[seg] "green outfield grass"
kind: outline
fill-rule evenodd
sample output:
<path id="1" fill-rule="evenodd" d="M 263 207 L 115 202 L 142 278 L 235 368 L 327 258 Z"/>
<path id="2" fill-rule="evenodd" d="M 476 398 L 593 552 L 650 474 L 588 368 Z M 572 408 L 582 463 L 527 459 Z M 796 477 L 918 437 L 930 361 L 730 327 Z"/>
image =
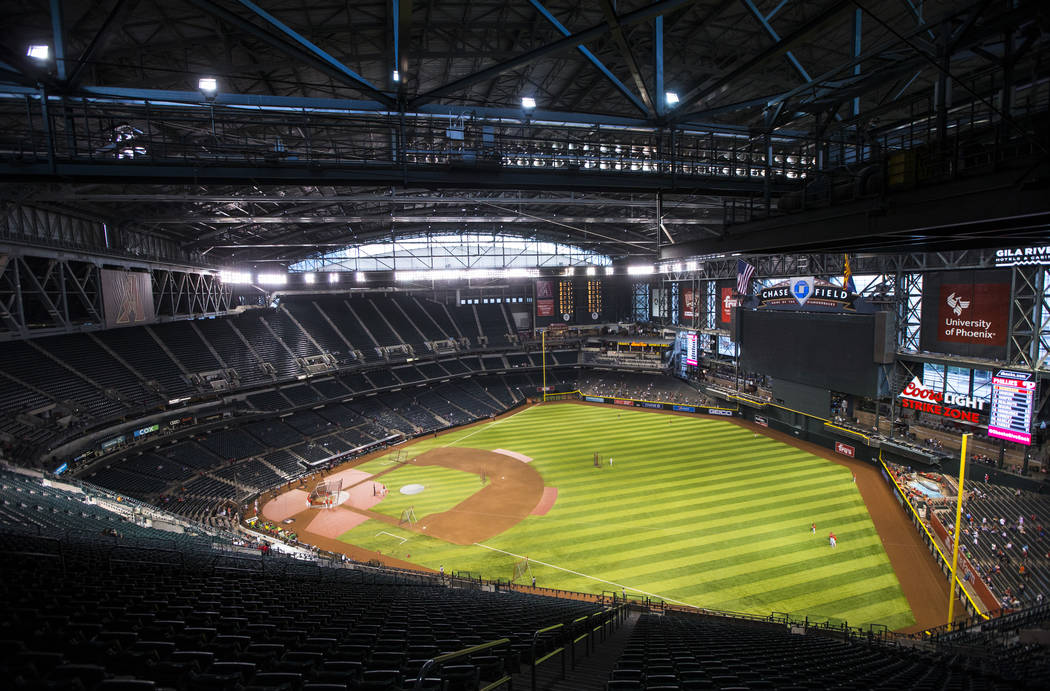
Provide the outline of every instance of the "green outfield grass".
<path id="1" fill-rule="evenodd" d="M 491 578 L 510 578 L 516 558 L 528 555 L 538 585 L 595 593 L 613 589 L 701 607 L 766 615 L 775 611 L 860 624 L 879 623 L 894 629 L 914 624 L 913 616 L 848 469 L 724 421 L 570 404 L 546 404 L 491 423 L 420 441 L 411 447 L 410 456 L 441 445 L 512 450 L 531 456 L 546 485 L 558 488 L 558 500 L 547 516 L 532 516 L 482 545 L 458 546 L 369 520 L 339 539 L 445 571 L 468 571 Z M 450 506 L 463 498 L 458 483 L 435 482 L 427 491 L 436 505 Z M 593 468 L 593 453 L 613 458 L 612 467 Z M 840 545 L 832 550 L 826 536 L 834 530 Z M 410 538 L 401 545 L 379 530 Z M 425 515 L 416 499 L 417 517 Z"/>

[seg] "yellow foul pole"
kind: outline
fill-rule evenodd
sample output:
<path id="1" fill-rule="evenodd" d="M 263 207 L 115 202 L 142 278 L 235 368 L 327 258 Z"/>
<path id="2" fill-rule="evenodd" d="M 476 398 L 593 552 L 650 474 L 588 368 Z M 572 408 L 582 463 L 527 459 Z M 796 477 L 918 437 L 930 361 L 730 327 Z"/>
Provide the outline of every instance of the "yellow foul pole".
<path id="1" fill-rule="evenodd" d="M 956 575 L 959 547 L 959 539 L 961 528 L 963 493 L 968 441 L 971 433 L 962 434 L 958 488 L 958 493 L 953 541 L 953 550 L 950 577 L 948 612 L 948 626 L 950 631 L 953 625 L 954 601 L 954 588 L 956 581 Z"/>
<path id="2" fill-rule="evenodd" d="M 546 359 L 545 338 L 546 330 L 541 331 L 542 381 L 542 387 L 541 400 L 545 400 L 547 394 L 546 375 Z"/>

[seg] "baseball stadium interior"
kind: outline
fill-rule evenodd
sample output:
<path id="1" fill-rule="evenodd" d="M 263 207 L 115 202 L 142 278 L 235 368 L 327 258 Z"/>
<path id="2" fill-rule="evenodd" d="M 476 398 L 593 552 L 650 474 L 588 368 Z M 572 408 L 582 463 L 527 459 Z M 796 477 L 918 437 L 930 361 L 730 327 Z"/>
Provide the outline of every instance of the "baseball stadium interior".
<path id="1" fill-rule="evenodd" d="M 0 0 L 0 575 L 0 671 L 13 689 L 374 691 L 872 689 L 975 690 L 1046 688 L 1050 660 L 1050 4 L 1033 0 Z"/>

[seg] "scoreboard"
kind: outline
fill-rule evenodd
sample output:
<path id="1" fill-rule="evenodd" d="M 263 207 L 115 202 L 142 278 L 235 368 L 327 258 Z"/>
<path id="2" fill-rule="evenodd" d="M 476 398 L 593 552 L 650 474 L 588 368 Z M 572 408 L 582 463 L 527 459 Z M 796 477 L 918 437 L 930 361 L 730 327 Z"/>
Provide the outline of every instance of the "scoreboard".
<path id="1" fill-rule="evenodd" d="M 697 347 L 697 333 L 692 331 L 687 333 L 687 348 L 686 365 L 691 366 L 698 366 Z"/>
<path id="2" fill-rule="evenodd" d="M 1031 444 L 1031 425 L 1036 384 L 1030 373 L 1026 373 L 1006 370 L 999 370 L 994 376 L 988 432 L 989 436 L 1027 445 Z"/>

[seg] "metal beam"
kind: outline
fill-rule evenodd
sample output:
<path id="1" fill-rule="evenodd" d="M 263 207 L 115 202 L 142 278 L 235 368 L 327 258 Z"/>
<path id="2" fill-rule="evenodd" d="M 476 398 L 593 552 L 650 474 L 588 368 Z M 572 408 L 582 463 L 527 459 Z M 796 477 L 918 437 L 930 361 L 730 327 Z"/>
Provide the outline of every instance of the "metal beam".
<path id="1" fill-rule="evenodd" d="M 216 4 L 210 0 L 185 0 L 192 5 L 230 25 L 255 37 L 281 53 L 293 59 L 304 63 L 375 98 L 378 102 L 388 107 L 396 106 L 395 100 L 366 82 L 347 73 L 324 60 L 316 54 L 290 45 L 243 18 Z"/>
<path id="2" fill-rule="evenodd" d="M 561 206 L 606 206 L 620 208 L 652 208 L 652 202 L 644 199 L 631 199 L 604 197 L 525 197 L 421 196 L 393 196 L 388 193 L 322 196 L 305 193 L 282 195 L 253 194 L 241 196 L 224 194 L 112 193 L 91 193 L 67 192 L 46 189 L 32 194 L 26 201 L 32 203 L 43 201 L 84 202 L 108 202 L 122 204 L 141 202 L 153 204 L 166 203 L 224 203 L 237 204 L 268 203 L 290 204 L 318 202 L 326 206 L 344 203 L 373 203 L 377 205 L 413 205 L 417 204 L 448 205 L 478 204 L 482 201 L 495 201 L 503 204 Z M 681 201 L 666 203 L 671 209 L 721 209 L 721 199 L 713 198 L 707 203 Z"/>
<path id="3" fill-rule="evenodd" d="M 114 6 L 86 49 L 82 53 L 67 80 L 67 88 L 76 88 L 82 79 L 87 67 L 94 58 L 95 54 L 102 49 L 113 35 L 113 26 L 122 25 L 126 17 L 134 8 L 138 4 L 138 0 L 117 0 Z"/>
<path id="4" fill-rule="evenodd" d="M 736 68 L 726 73 L 707 86 L 702 82 L 691 87 L 682 98 L 683 105 L 698 104 L 708 96 L 741 77 L 752 72 L 767 62 L 785 53 L 796 45 L 802 43 L 853 4 L 850 0 L 838 0 L 778 42 L 760 52 Z M 669 120 L 673 122 L 680 122 L 694 118 L 694 112 L 672 114 Z"/>
<path id="5" fill-rule="evenodd" d="M 770 36 L 776 42 L 780 42 L 780 37 L 765 16 L 757 9 L 752 0 L 742 0 Z M 785 54 L 788 59 L 791 63 L 801 75 L 806 82 L 810 82 L 811 78 L 805 69 L 789 49 Z"/>
<path id="6" fill-rule="evenodd" d="M 612 28 L 612 34 L 627 65 L 643 102 L 650 113 L 655 115 L 654 105 L 645 84 L 633 53 L 627 41 L 615 10 L 609 0 L 602 0 L 602 8 L 608 22 Z"/>
<path id="7" fill-rule="evenodd" d="M 242 107 L 269 113 L 316 111 L 328 114 L 361 116 L 368 114 L 391 116 L 399 114 L 397 108 L 373 101 L 345 99 L 249 94 L 217 93 L 210 102 L 204 102 L 200 92 L 119 87 L 84 86 L 70 94 L 84 98 L 88 103 L 101 104 L 110 101 L 117 105 L 149 106 L 155 115 L 162 108 L 175 105 L 196 107 L 209 110 L 218 105 Z M 648 129 L 655 131 L 659 126 L 648 119 L 589 113 L 537 109 L 531 113 L 530 122 L 534 126 L 563 127 L 600 125 L 604 131 Z M 492 107 L 446 104 L 423 104 L 415 111 L 404 113 L 406 117 L 463 115 L 484 119 L 525 120 L 521 108 Z M 749 129 L 746 125 L 706 122 L 690 119 L 686 129 L 679 128 L 679 132 L 685 134 L 692 132 L 723 134 L 730 136 L 749 136 Z M 0 84 L 0 98 L 18 98 L 21 102 L 27 95 L 38 100 L 42 94 L 36 86 Z M 781 130 L 777 134 L 787 137 L 806 137 L 806 132 Z M 56 101 L 60 98 L 49 89 L 50 97 Z M 209 0 L 186 0 L 192 3 L 205 2 Z"/>
<path id="8" fill-rule="evenodd" d="M 649 113 L 647 106 L 616 77 L 591 51 L 581 44 L 576 46 L 577 50 L 591 62 L 634 106 L 644 113 Z M 571 36 L 571 32 L 548 10 L 537 0 L 528 0 L 563 36 Z M 648 97 L 643 93 L 643 99 Z"/>
<path id="9" fill-rule="evenodd" d="M 62 6 L 63 0 L 50 0 L 50 7 L 53 41 L 54 57 L 56 68 L 56 73 L 59 80 L 64 82 L 67 73 L 65 61 L 65 33 L 64 20 Z"/>
<path id="10" fill-rule="evenodd" d="M 104 180 L 144 184 L 171 184 L 177 181 L 193 181 L 197 183 L 326 185 L 349 184 L 396 186 L 400 188 L 417 186 L 450 188 L 543 190 L 548 191 L 568 190 L 598 192 L 632 192 L 661 190 L 682 193 L 752 196 L 762 194 L 765 186 L 763 180 L 751 178 L 726 178 L 714 175 L 672 173 L 633 173 L 602 171 L 544 170 L 505 167 L 425 165 L 411 166 L 407 170 L 391 165 L 376 166 L 343 162 L 334 166 L 319 166 L 297 163 L 275 165 L 255 164 L 235 165 L 231 164 L 201 165 L 191 162 L 152 164 L 140 164 L 114 160 L 109 162 L 65 162 L 0 165 L 0 180 L 16 180 L 22 183 L 41 181 L 79 181 L 99 183 Z M 798 189 L 799 183 L 778 181 L 772 184 L 772 193 L 778 194 Z"/>
<path id="11" fill-rule="evenodd" d="M 319 58 L 333 68 L 340 72 L 367 92 L 378 98 L 383 97 L 389 100 L 388 96 L 361 76 L 331 55 L 279 20 L 274 16 L 250 0 L 238 0 L 242 5 L 250 10 L 300 45 L 307 49 L 310 53 Z"/>
<path id="12" fill-rule="evenodd" d="M 861 73 L 861 65 L 858 59 L 861 55 L 862 41 L 862 19 L 863 13 L 861 9 L 857 8 L 854 10 L 853 25 L 853 36 L 851 44 L 851 56 L 854 60 L 853 75 L 857 78 Z M 860 95 L 853 97 L 852 108 L 852 116 L 857 117 L 860 112 Z"/>
<path id="13" fill-rule="evenodd" d="M 360 224 L 377 222 L 387 224 L 414 223 L 439 224 L 469 224 L 516 223 L 526 221 L 534 217 L 519 211 L 517 215 L 505 216 L 481 216 L 413 215 L 394 216 L 379 214 L 369 216 L 357 215 L 276 216 L 262 215 L 238 217 L 222 216 L 195 216 L 189 215 L 167 218 L 140 218 L 136 222 L 146 225 L 183 225 L 193 223 L 213 225 L 226 225 L 273 224 L 280 225 L 333 224 Z M 559 217 L 559 221 L 566 223 L 623 225 L 654 225 L 652 218 L 635 218 L 619 216 L 585 216 L 581 217 Z M 697 218 L 664 218 L 663 222 L 670 225 L 707 225 L 720 223 L 720 220 Z M 474 200 L 487 206 L 498 200 L 483 200 Z"/>
<path id="14" fill-rule="evenodd" d="M 654 29 L 654 55 L 655 91 L 655 107 L 658 115 L 663 115 L 667 109 L 665 93 L 664 69 L 663 16 L 659 16 L 655 18 Z"/>
<path id="15" fill-rule="evenodd" d="M 414 108 L 422 104 L 467 88 L 477 83 L 482 82 L 540 59 L 580 45 L 608 33 L 610 29 L 609 23 L 604 22 L 585 30 L 533 50 L 501 63 L 449 83 L 419 95 L 410 101 L 409 105 Z M 639 21 L 643 21 L 693 4 L 697 0 L 660 0 L 660 1 L 621 16 L 619 20 L 621 25 L 627 25 Z"/>

